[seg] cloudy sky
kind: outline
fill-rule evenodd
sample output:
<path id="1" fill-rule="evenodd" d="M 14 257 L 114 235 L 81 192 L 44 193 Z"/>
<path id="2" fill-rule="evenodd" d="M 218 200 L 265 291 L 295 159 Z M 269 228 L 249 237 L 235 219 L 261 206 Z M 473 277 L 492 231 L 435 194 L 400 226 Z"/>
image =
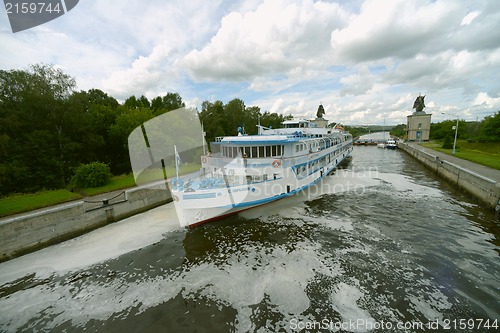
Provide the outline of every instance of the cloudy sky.
<path id="1" fill-rule="evenodd" d="M 121 101 L 132 95 L 153 98 L 171 91 L 179 93 L 188 106 L 200 107 L 202 101 L 242 99 L 247 106 L 257 105 L 263 110 L 303 117 L 313 117 L 320 102 L 324 105 L 327 119 L 348 124 L 383 124 L 406 123 L 406 116 L 411 114 L 414 100 L 419 94 L 426 95 L 426 112 L 432 113 L 434 122 L 457 117 L 467 120 L 476 120 L 500 110 L 500 0 L 339 0 L 335 1 L 255 0 L 230 1 L 184 0 L 126 0 L 114 1 L 82 0 L 71 11 L 52 21 L 22 32 L 12 33 L 5 9 L 0 12 L 0 69 L 26 69 L 30 64 L 43 63 L 56 65 L 76 79 L 79 90 L 98 88 Z"/>

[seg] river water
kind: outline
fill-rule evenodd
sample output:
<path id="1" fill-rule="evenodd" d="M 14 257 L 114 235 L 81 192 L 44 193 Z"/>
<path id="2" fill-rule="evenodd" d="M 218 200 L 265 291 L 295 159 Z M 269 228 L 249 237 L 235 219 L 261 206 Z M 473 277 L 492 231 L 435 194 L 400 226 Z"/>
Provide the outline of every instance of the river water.
<path id="1" fill-rule="evenodd" d="M 358 146 L 343 166 L 308 191 L 189 231 L 178 227 L 173 206 L 169 204 L 52 247 L 0 264 L 0 331 L 11 332 L 49 331 L 54 332 L 310 332 L 366 332 L 493 331 L 500 323 L 500 218 L 434 175 L 403 152 Z"/>

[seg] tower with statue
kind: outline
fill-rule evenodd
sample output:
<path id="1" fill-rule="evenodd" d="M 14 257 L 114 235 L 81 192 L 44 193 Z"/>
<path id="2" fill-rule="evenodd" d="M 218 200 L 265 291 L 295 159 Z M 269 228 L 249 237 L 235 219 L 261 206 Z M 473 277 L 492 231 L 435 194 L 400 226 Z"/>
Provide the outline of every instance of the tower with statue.
<path id="1" fill-rule="evenodd" d="M 316 115 L 316 118 L 311 120 L 311 122 L 315 123 L 317 126 L 323 128 L 327 126 L 328 122 L 328 120 L 323 117 L 325 115 L 325 111 L 323 106 L 322 103 L 321 103 L 318 108 Z"/>
<path id="2" fill-rule="evenodd" d="M 407 134 L 407 141 L 429 141 L 431 118 L 432 114 L 428 114 L 422 110 L 426 107 L 424 102 L 425 96 L 419 95 L 416 99 L 413 105 L 413 109 L 415 109 L 412 115 L 407 116 L 407 126 L 406 130 Z"/>

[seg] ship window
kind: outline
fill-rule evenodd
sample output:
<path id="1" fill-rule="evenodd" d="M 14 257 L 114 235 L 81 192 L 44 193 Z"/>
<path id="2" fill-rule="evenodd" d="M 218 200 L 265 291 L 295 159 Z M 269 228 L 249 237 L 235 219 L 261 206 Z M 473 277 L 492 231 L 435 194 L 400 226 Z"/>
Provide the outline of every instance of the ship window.
<path id="1" fill-rule="evenodd" d="M 258 156 L 258 151 L 257 147 L 253 146 L 251 148 L 251 155 L 252 153 L 251 157 L 253 158 L 257 158 Z"/>
<path id="2" fill-rule="evenodd" d="M 232 147 L 225 147 L 226 152 L 226 156 L 228 157 L 232 157 Z"/>
<path id="3" fill-rule="evenodd" d="M 251 157 L 250 152 L 250 147 L 244 147 L 244 156 L 249 158 Z"/>
<path id="4" fill-rule="evenodd" d="M 300 148 L 300 145 L 296 145 L 295 149 L 296 147 L 296 152 L 299 152 Z"/>
<path id="5" fill-rule="evenodd" d="M 278 146 L 275 145 L 271 146 L 272 150 L 272 155 L 270 156 L 277 156 L 277 147 Z"/>
<path id="6" fill-rule="evenodd" d="M 271 151 L 271 146 L 267 146 L 265 147 L 266 151 L 266 157 L 270 157 L 272 156 Z"/>
<path id="7" fill-rule="evenodd" d="M 265 147 L 263 146 L 259 146 L 259 157 L 263 158 L 264 156 L 265 158 Z"/>
<path id="8" fill-rule="evenodd" d="M 236 147 L 232 147 L 232 153 L 234 158 L 236 158 L 238 155 L 238 148 Z"/>

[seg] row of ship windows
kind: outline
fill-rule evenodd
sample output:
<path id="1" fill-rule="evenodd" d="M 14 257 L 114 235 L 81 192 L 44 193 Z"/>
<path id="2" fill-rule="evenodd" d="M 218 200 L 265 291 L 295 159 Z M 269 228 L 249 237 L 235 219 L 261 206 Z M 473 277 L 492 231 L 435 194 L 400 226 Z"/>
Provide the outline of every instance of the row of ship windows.
<path id="1" fill-rule="evenodd" d="M 284 154 L 284 145 L 269 145 L 267 146 L 259 146 L 237 147 L 229 147 L 223 146 L 223 156 L 226 157 L 234 158 L 238 157 L 251 158 L 279 157 L 280 157 Z"/>
<path id="2" fill-rule="evenodd" d="M 300 143 L 295 145 L 295 152 L 298 153 L 305 150 L 309 149 L 314 151 L 315 150 L 328 148 L 334 145 L 336 145 L 342 142 L 347 140 L 347 136 L 344 136 L 343 140 L 341 139 L 332 139 L 328 138 L 324 139 L 316 140 L 308 144 L 306 143 Z"/>
<path id="3" fill-rule="evenodd" d="M 344 147 L 329 154 L 317 160 L 298 166 L 291 167 L 292 169 L 299 179 L 301 179 L 317 171 L 321 168 L 325 166 L 335 159 L 335 165 L 339 160 L 335 158 L 345 151 L 349 149 L 349 147 Z M 342 157 L 346 157 L 344 153 Z"/>
<path id="4" fill-rule="evenodd" d="M 239 157 L 250 158 L 281 157 L 284 153 L 284 145 L 269 145 L 265 146 L 259 146 L 237 147 L 231 147 L 223 146 L 223 156 L 233 158 Z M 297 153 L 308 149 L 315 150 L 324 149 L 332 146 L 342 142 L 346 140 L 344 137 L 344 140 L 334 139 L 336 140 L 328 139 L 322 139 L 308 144 L 300 143 L 295 145 L 295 152 Z"/>

